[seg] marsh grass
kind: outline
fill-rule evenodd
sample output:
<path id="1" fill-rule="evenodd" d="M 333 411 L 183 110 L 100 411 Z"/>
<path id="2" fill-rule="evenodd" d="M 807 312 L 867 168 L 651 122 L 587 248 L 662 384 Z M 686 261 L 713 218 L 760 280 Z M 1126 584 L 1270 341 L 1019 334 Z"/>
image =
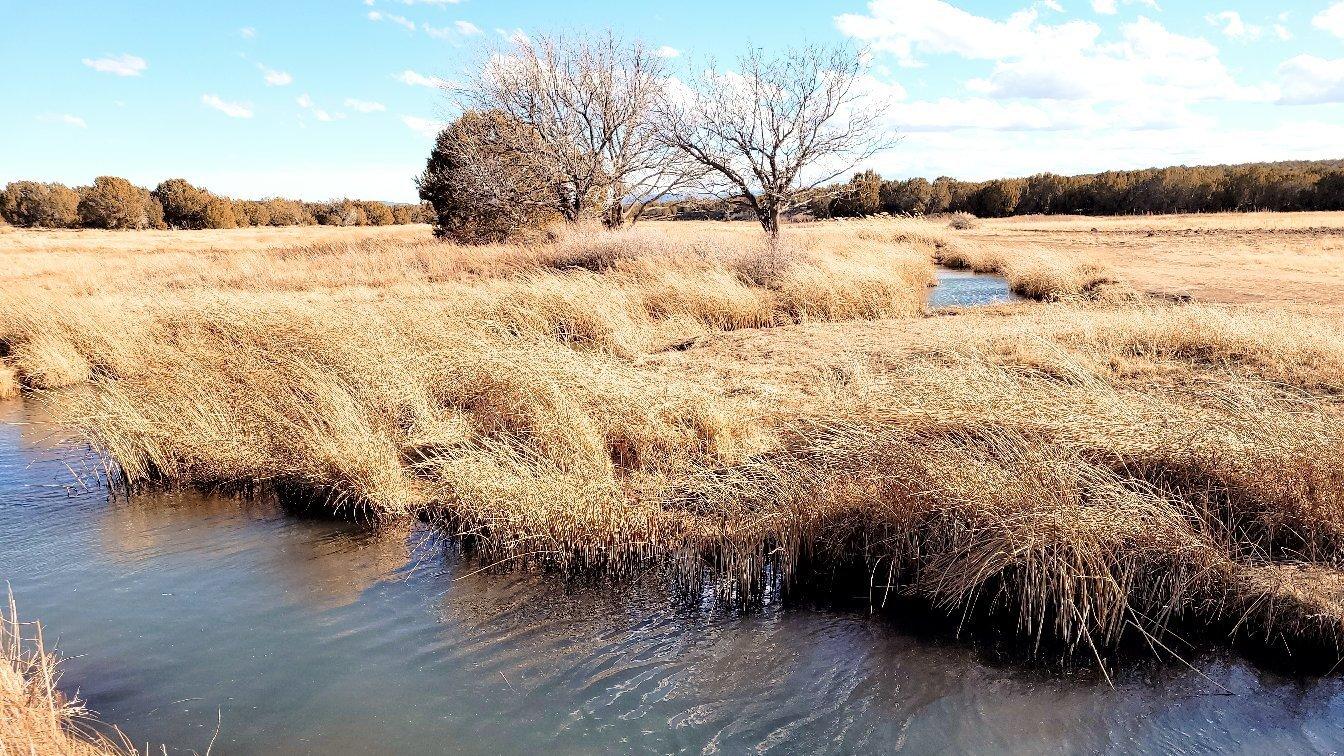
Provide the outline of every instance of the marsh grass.
<path id="1" fill-rule="evenodd" d="M 1121 283 L 1102 266 L 1069 256 L 1037 250 L 1012 249 L 1002 244 L 980 241 L 950 240 L 938 249 L 935 256 L 939 264 L 956 269 L 969 269 L 976 273 L 1001 275 L 1006 279 L 1012 292 L 1027 298 L 1040 301 L 1084 300 L 1116 295 L 1117 291 L 1108 291 L 1106 287 Z"/>
<path id="2" fill-rule="evenodd" d="M 41 626 L 35 623 L 20 623 L 11 593 L 7 606 L 0 613 L 0 754 L 61 754 L 67 756 L 118 756 L 138 753 L 126 738 L 114 730 L 115 740 L 95 729 L 90 714 L 81 701 L 63 694 L 57 687 L 60 675 L 58 657 L 46 649 Z"/>
<path id="3" fill-rule="evenodd" d="M 1060 304 L 1021 311 L 921 318 L 934 255 L 967 254 L 944 229 L 914 221 L 878 220 L 793 227 L 775 247 L 743 224 L 666 224 L 527 247 L 471 248 L 378 243 L 351 251 L 323 245 L 247 251 L 211 269 L 130 255 L 114 266 L 143 274 L 99 282 L 66 280 L 40 261 L 23 263 L 36 272 L 0 294 L 0 334 L 10 367 L 32 389 L 86 383 L 91 389 L 60 395 L 58 410 L 116 465 L 127 485 L 268 486 L 322 508 L 370 519 L 430 517 L 490 562 L 535 563 L 629 575 L 660 567 L 691 587 L 707 580 L 725 596 L 748 598 L 822 574 L 865 575 L 857 592 L 913 598 L 955 617 L 990 617 L 1028 639 L 1098 655 L 1127 638 L 1161 639 L 1172 624 L 1235 633 L 1272 647 L 1335 650 L 1344 636 L 1336 570 L 1344 527 L 1343 338 L 1337 326 L 1312 318 L 1086 298 L 1097 274 L 1055 260 L 1041 288 Z M 1027 257 L 990 249 L 1013 271 Z"/>

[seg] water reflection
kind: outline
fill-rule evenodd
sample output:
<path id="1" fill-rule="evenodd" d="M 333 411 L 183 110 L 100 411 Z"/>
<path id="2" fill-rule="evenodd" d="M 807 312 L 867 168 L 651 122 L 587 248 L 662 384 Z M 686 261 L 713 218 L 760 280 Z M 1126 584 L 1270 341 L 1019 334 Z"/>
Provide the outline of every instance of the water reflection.
<path id="1" fill-rule="evenodd" d="M 1010 290 L 1007 280 L 1003 276 L 938 267 L 936 271 L 937 285 L 929 290 L 929 306 L 933 308 L 950 307 L 972 307 L 1006 303 L 1022 299 Z"/>
<path id="2" fill-rule="evenodd" d="M 78 686 L 104 716 L 136 736 L 201 750 L 222 718 L 219 753 L 518 753 L 807 751 L 811 752 L 952 751 L 1039 753 L 1092 752 L 1323 751 L 1344 747 L 1344 694 L 1338 681 L 1307 683 L 1285 680 L 1221 658 L 1201 661 L 1202 671 L 1239 695 L 1211 696 L 1214 686 L 1193 671 L 1169 667 L 1125 672 L 1114 690 L 1093 674 L 1044 674 L 986 662 L 966 647 L 917 639 L 895 624 L 856 613 L 771 606 L 745 614 L 672 600 L 655 576 L 637 585 L 579 584 L 532 572 L 477 572 L 422 529 L 382 530 L 286 515 L 270 504 L 180 492 L 109 503 L 104 491 L 67 487 L 80 456 L 52 445 L 37 425 L 0 426 L 0 568 L 27 615 L 43 619 L 69 655 L 66 682 Z M 41 420 L 30 406 L 0 404 L 8 420 Z"/>

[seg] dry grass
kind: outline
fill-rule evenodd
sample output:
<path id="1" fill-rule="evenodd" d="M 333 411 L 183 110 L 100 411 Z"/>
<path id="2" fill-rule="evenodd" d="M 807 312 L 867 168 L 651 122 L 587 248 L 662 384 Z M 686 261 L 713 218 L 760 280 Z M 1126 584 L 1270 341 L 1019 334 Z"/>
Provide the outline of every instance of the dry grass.
<path id="1" fill-rule="evenodd" d="M 63 695 L 56 687 L 59 676 L 57 657 L 45 649 L 40 625 L 20 624 L 11 595 L 7 611 L 0 611 L 0 756 L 27 756 L 31 754 L 60 754 L 64 756 L 108 756 L 137 753 L 124 737 L 114 742 L 89 726 L 89 714 L 80 701 Z"/>
<path id="2" fill-rule="evenodd" d="M 59 264 L 14 253 L 24 274 L 0 295 L 0 338 L 22 382 L 36 388 L 88 383 L 93 389 L 62 395 L 60 407 L 135 483 L 276 487 L 284 493 L 375 519 L 433 515 L 491 560 L 538 561 L 626 573 L 661 565 L 691 584 L 708 577 L 725 592 L 750 597 L 765 583 L 847 575 L 881 601 L 891 591 L 967 617 L 1007 618 L 1026 637 L 1097 650 L 1163 633 L 1171 621 L 1254 637 L 1272 647 L 1336 649 L 1344 636 L 1337 569 L 1344 526 L 1344 338 L 1337 325 L 1310 317 L 1096 298 L 1098 272 L 1030 250 L 975 248 L 963 233 L 913 221 L 875 220 L 790 227 L 782 246 L 771 248 L 746 224 L 660 224 L 612 235 L 584 233 L 539 246 L 477 249 L 382 241 L 216 252 L 210 266 L 178 253 L 108 253 L 121 277 L 84 280 L 79 252 Z M 989 266 L 1059 304 L 920 318 L 934 255 Z"/>
<path id="3" fill-rule="evenodd" d="M 948 241 L 937 250 L 935 257 L 939 264 L 956 269 L 969 269 L 976 273 L 1000 275 L 1006 278 L 1012 291 L 1027 298 L 1042 301 L 1096 299 L 1116 292 L 1107 290 L 1106 286 L 1120 283 L 1104 267 L 1084 259 L 1029 248 L 1025 250 L 997 242 L 981 241 L 977 242 L 958 239 Z"/>
<path id="4" fill-rule="evenodd" d="M 978 229 L 957 233 L 957 238 L 973 247 L 994 246 L 1016 250 L 1029 250 L 1061 260 L 1096 264 L 1139 290 L 1193 296 L 1196 300 L 1251 305 L 1270 311 L 1294 310 L 1305 314 L 1344 316 L 1344 213 L 1259 213 L 1103 218 L 1044 216 L 984 220 Z"/>

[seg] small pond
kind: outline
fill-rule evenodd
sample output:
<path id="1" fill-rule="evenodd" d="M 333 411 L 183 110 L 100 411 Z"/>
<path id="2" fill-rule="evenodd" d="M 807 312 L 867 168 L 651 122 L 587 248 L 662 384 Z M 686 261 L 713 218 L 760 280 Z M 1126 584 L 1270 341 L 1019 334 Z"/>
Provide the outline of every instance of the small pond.
<path id="1" fill-rule="evenodd" d="M 937 285 L 930 289 L 928 303 L 931 308 L 984 306 L 1017 301 L 1022 298 L 1010 291 L 1007 279 L 999 275 L 974 273 L 970 271 L 938 267 L 936 271 Z"/>

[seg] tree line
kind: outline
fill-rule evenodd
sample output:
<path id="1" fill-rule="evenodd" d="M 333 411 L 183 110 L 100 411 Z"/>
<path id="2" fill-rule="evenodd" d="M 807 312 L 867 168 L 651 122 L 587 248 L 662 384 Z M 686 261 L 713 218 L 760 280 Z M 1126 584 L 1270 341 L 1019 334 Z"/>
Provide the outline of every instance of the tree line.
<path id="1" fill-rule="evenodd" d="M 246 227 L 316 225 L 355 226 L 393 225 L 431 222 L 433 216 L 428 206 L 345 199 L 322 202 L 307 202 L 289 199 L 239 200 L 215 194 L 179 178 L 165 180 L 150 191 L 120 177 L 102 176 L 88 186 L 71 188 L 59 183 L 17 181 L 9 183 L 0 194 L 0 216 L 11 225 L 23 227 L 121 229 L 224 229 Z"/>
<path id="2" fill-rule="evenodd" d="M 818 217 L 860 216 L 881 213 L 916 215 L 963 212 L 986 218 L 1028 214 L 1116 215 L 1264 211 L 1344 210 L 1344 159 L 1188 167 L 1184 166 L 1067 176 L 1045 173 L 1023 178 L 970 182 L 944 177 L 934 179 L 885 180 L 872 170 L 854 174 L 850 181 L 807 204 L 807 211 Z"/>

